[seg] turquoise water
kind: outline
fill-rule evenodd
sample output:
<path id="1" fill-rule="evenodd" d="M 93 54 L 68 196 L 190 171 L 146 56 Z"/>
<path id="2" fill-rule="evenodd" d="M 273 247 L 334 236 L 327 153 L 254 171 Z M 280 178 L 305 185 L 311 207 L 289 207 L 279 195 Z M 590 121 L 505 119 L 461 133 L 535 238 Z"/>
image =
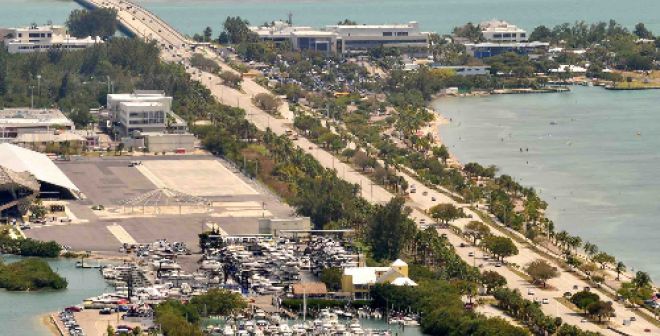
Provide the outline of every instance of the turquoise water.
<path id="1" fill-rule="evenodd" d="M 434 105 L 440 113 L 453 120 L 449 125 L 441 127 L 441 137 L 461 162 L 477 161 L 483 164 L 494 164 L 501 168 L 500 172 L 511 175 L 522 184 L 535 187 L 549 204 L 548 215 L 560 230 L 564 229 L 598 245 L 634 268 L 648 271 L 656 281 L 660 280 L 660 263 L 657 259 L 660 254 L 660 233 L 658 229 L 660 184 L 657 174 L 660 169 L 660 113 L 658 106 L 660 91 L 608 91 L 601 88 L 574 87 L 571 93 L 527 95 L 497 95 L 485 97 L 451 98 L 437 100 Z"/>
<path id="2" fill-rule="evenodd" d="M 523 27 L 531 29 L 540 24 L 556 24 L 568 21 L 583 20 L 590 21 L 615 19 L 628 26 L 632 26 L 641 21 L 646 23 L 649 28 L 660 32 L 660 0 L 638 0 L 633 3 L 616 0 L 497 0 L 361 0 L 285 0 L 281 1 L 263 0 L 236 1 L 232 0 L 139 0 L 143 5 L 173 24 L 183 32 L 191 34 L 200 31 L 207 26 L 219 28 L 222 21 L 228 16 L 240 15 L 254 24 L 258 24 L 276 19 L 286 19 L 288 13 L 292 12 L 294 24 L 318 26 L 335 23 L 348 17 L 361 23 L 375 23 L 419 21 L 423 30 L 442 32 L 449 32 L 454 26 L 463 24 L 468 21 L 478 22 L 494 18 L 506 19 Z"/>
<path id="3" fill-rule="evenodd" d="M 0 27 L 21 27 L 30 25 L 32 23 L 45 24 L 50 21 L 55 24 L 63 24 L 72 10 L 81 8 L 76 3 L 71 0 L 0 0 Z"/>
<path id="4" fill-rule="evenodd" d="M 54 259 L 48 261 L 51 267 L 68 280 L 68 289 L 60 291 L 26 292 L 8 292 L 0 289 L 0 335 L 15 336 L 19 335 L 42 336 L 50 336 L 48 330 L 41 324 L 40 316 L 47 313 L 57 311 L 67 306 L 79 304 L 86 298 L 99 295 L 106 289 L 106 284 L 97 269 L 75 269 L 75 260 Z M 11 256 L 3 256 L 5 262 L 19 261 L 19 257 Z"/>
<path id="5" fill-rule="evenodd" d="M 646 23 L 649 28 L 660 34 L 660 0 L 638 0 L 631 2 L 616 0 L 497 0 L 361 0 L 217 0 L 137 0 L 142 4 L 164 18 L 184 33 L 192 34 L 210 26 L 217 32 L 225 17 L 240 15 L 255 25 L 277 19 L 286 19 L 288 12 L 292 13 L 295 24 L 318 26 L 329 24 L 348 18 L 364 23 L 386 23 L 419 21 L 423 30 L 442 32 L 448 32 L 455 26 L 469 21 L 478 22 L 494 18 L 506 19 L 530 30 L 541 24 L 551 25 L 579 20 L 590 22 L 612 18 L 629 27 L 641 21 Z M 0 26 L 25 25 L 34 22 L 44 23 L 49 19 L 57 23 L 64 22 L 69 11 L 77 6 L 70 0 L 0 0 Z"/>

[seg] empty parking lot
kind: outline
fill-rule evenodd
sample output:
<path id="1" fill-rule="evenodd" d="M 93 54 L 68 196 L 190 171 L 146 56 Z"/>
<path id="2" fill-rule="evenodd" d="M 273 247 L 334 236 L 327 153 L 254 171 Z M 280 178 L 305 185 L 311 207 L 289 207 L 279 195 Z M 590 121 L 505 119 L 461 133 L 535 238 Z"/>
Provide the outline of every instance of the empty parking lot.
<path id="1" fill-rule="evenodd" d="M 211 221 L 230 234 L 252 234 L 258 231 L 258 219 L 262 217 L 289 217 L 293 210 L 258 183 L 232 170 L 232 167 L 212 156 L 173 156 L 155 157 L 141 157 L 142 166 L 130 167 L 129 163 L 136 158 L 81 158 L 57 164 L 84 194 L 85 198 L 68 202 L 68 207 L 81 221 L 74 223 L 60 223 L 45 225 L 34 224 L 32 229 L 25 232 L 28 237 L 44 240 L 54 240 L 78 250 L 115 251 L 124 242 L 145 243 L 164 238 L 173 241 L 183 241 L 196 247 L 198 234 L 208 228 Z M 141 206 L 126 207 L 124 214 L 122 204 L 128 200 L 138 199 L 162 188 L 166 188 L 208 200 L 208 211 L 178 213 L 177 211 L 155 213 L 148 206 L 144 214 Z M 92 205 L 104 205 L 106 211 L 92 210 Z M 108 215 L 110 208 L 120 212 L 117 216 Z"/>

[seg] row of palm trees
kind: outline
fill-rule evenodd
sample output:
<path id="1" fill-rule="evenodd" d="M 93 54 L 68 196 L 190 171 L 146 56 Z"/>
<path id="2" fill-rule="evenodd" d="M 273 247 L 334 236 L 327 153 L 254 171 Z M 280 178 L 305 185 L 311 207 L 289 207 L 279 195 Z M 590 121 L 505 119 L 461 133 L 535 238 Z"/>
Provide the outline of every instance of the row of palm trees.
<path id="1" fill-rule="evenodd" d="M 586 336 L 594 336 L 598 334 L 582 330 L 574 326 L 565 324 L 561 318 L 548 316 L 544 314 L 539 304 L 523 298 L 519 291 L 506 288 L 499 288 L 494 291 L 493 295 L 498 301 L 497 306 L 510 316 L 526 325 L 537 335 L 563 335 Z"/>

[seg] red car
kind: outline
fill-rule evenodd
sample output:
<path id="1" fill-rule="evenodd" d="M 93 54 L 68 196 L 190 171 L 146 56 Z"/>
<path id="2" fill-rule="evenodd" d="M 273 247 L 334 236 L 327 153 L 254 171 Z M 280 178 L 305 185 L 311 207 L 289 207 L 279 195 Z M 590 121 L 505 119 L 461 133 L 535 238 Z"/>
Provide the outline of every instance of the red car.
<path id="1" fill-rule="evenodd" d="M 66 307 L 64 310 L 67 312 L 80 312 L 83 310 L 79 307 L 75 306 L 69 306 L 71 307 Z"/>

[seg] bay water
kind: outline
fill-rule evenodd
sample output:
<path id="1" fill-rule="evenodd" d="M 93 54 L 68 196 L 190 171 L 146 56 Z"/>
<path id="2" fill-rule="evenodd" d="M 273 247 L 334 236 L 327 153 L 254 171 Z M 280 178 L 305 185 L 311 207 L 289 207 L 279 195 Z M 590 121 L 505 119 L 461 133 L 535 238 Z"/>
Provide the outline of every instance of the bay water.
<path id="1" fill-rule="evenodd" d="M 660 1 L 652 0 L 623 1 L 617 0 L 474 0 L 261 0 L 135 0 L 140 4 L 153 11 L 182 32 L 190 35 L 201 32 L 206 26 L 211 26 L 217 34 L 226 16 L 241 16 L 253 24 L 286 19 L 291 12 L 295 24 L 319 27 L 329 24 L 334 24 L 346 18 L 368 24 L 418 21 L 424 31 L 447 33 L 455 26 L 471 21 L 476 23 L 495 18 L 504 19 L 529 30 L 541 24 L 551 25 L 582 20 L 587 22 L 615 20 L 628 27 L 632 27 L 639 22 L 644 22 L 648 28 L 660 35 Z M 55 23 L 64 23 L 69 11 L 78 6 L 71 0 L 0 0 L 0 26 L 24 26 L 32 22 L 45 23 L 50 19 Z"/>
<path id="2" fill-rule="evenodd" d="M 440 98 L 433 103 L 434 108 L 452 121 L 440 128 L 441 138 L 462 163 L 478 162 L 484 165 L 494 164 L 525 186 L 533 186 L 549 204 L 547 213 L 559 230 L 565 230 L 597 245 L 626 263 L 631 269 L 648 271 L 656 281 L 660 280 L 660 221 L 660 180 L 657 174 L 660 170 L 660 91 L 611 91 L 595 87 L 573 87 L 569 93 L 517 95 L 496 95 L 481 97 Z"/>
<path id="3" fill-rule="evenodd" d="M 0 289 L 0 336 L 15 336 L 21 335 L 40 336 L 50 336 L 51 334 L 41 321 L 41 317 L 47 313 L 59 311 L 68 306 L 80 304 L 83 299 L 101 294 L 105 291 L 107 286 L 98 269 L 82 269 L 74 267 L 76 260 L 68 259 L 45 259 L 53 270 L 68 280 L 68 289 L 57 291 L 12 292 Z M 5 263 L 17 262 L 22 257 L 3 255 L 2 257 Z"/>

